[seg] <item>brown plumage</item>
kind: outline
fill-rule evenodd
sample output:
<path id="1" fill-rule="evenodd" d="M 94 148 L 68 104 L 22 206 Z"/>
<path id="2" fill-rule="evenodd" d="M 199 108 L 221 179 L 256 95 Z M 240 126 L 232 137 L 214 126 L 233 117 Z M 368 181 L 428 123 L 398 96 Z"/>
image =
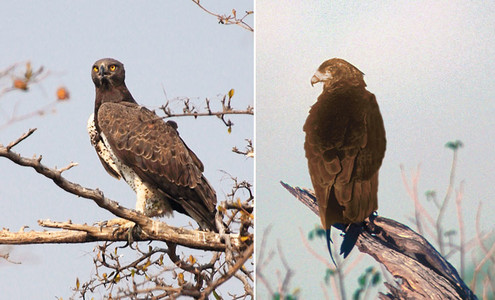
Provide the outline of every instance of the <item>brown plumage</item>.
<path id="1" fill-rule="evenodd" d="M 309 171 L 317 199 L 321 221 L 329 236 L 331 226 L 337 224 L 345 225 L 362 222 L 377 209 L 378 174 L 384 155 L 386 146 L 385 131 L 382 118 L 374 95 L 366 90 L 362 72 L 349 63 L 341 59 L 334 58 L 324 62 L 312 78 L 311 83 L 323 82 L 323 91 L 315 104 L 311 108 L 304 127 L 306 133 L 305 148 Z M 350 252 L 355 241 L 351 241 L 351 249 L 345 249 L 340 252 Z"/>
<path id="2" fill-rule="evenodd" d="M 116 60 L 107 58 L 99 60 L 93 65 L 92 78 L 96 88 L 96 93 L 94 117 L 90 117 L 88 124 L 91 140 L 105 169 L 116 178 L 122 177 L 137 192 L 137 202 L 136 209 L 150 216 L 158 216 L 169 214 L 174 210 L 192 217 L 204 229 L 216 230 L 215 219 L 216 193 L 203 175 L 204 167 L 200 160 L 186 145 L 180 137 L 175 122 L 165 122 L 153 112 L 137 104 L 125 85 L 125 73 L 123 64 Z"/>

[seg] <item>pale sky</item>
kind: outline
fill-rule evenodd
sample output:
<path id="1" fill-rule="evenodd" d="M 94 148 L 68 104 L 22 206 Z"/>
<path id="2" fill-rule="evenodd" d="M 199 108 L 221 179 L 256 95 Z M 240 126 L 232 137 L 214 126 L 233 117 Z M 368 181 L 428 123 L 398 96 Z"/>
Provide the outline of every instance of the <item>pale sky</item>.
<path id="1" fill-rule="evenodd" d="M 445 195 L 453 152 L 444 147 L 446 142 L 459 139 L 465 144 L 459 152 L 456 188 L 461 180 L 465 180 L 463 205 L 468 237 L 473 235 L 474 220 L 478 203 L 483 201 L 482 226 L 485 230 L 493 229 L 492 213 L 495 208 L 494 170 L 495 102 L 495 4 L 478 1 L 419 1 L 411 2 L 355 1 L 257 1 L 256 74 L 257 121 L 256 126 L 257 154 L 256 168 L 257 190 L 257 241 L 261 240 L 263 230 L 269 225 L 273 225 L 266 251 L 276 250 L 276 240 L 280 241 L 289 264 L 295 273 L 290 286 L 301 290 L 301 299 L 322 299 L 323 293 L 321 286 L 325 273 L 325 266 L 311 255 L 303 245 L 299 230 L 305 235 L 319 223 L 319 218 L 307 209 L 280 186 L 280 179 L 294 186 L 311 187 L 303 148 L 304 136 L 302 128 L 310 107 L 321 92 L 321 84 L 311 88 L 310 78 L 321 63 L 330 58 L 337 57 L 347 60 L 364 72 L 368 90 L 375 94 L 383 116 L 387 133 L 387 149 L 380 173 L 379 198 L 379 214 L 409 225 L 414 208 L 401 181 L 400 164 L 411 174 L 421 163 L 421 176 L 419 182 L 419 195 L 424 202 L 424 191 L 435 190 L 441 199 Z M 265 272 L 265 276 L 284 270 L 279 259 L 274 259 Z M 323 257 L 328 257 L 324 240 L 311 242 L 311 246 Z M 448 210 L 446 227 L 457 228 L 455 208 Z M 266 289 L 258 283 L 257 290 L 260 299 L 267 299 Z M 356 277 L 348 279 L 348 296 L 355 288 Z M 357 268 L 361 271 L 373 264 L 373 260 L 364 260 Z M 275 289 L 279 281 L 272 275 L 271 286 Z M 457 256 L 451 260 L 457 267 Z"/>
<path id="2" fill-rule="evenodd" d="M 37 127 L 39 131 L 14 149 L 24 155 L 42 154 L 45 165 L 62 167 L 75 160 L 79 165 L 66 173 L 67 178 L 86 186 L 103 190 L 107 196 L 129 207 L 135 205 L 135 195 L 123 181 L 116 181 L 105 172 L 91 147 L 86 131 L 86 121 L 93 108 L 94 87 L 90 77 L 91 64 L 99 58 L 113 57 L 125 63 L 127 87 L 139 103 L 154 108 L 175 97 L 189 97 L 198 102 L 207 97 L 213 101 L 231 88 L 235 89 L 234 106 L 241 109 L 253 104 L 253 36 L 256 40 L 256 212 L 257 240 L 269 224 L 274 225 L 267 244 L 270 251 L 279 239 L 287 259 L 295 274 L 290 287 L 301 288 L 301 299 L 320 299 L 323 294 L 321 286 L 326 268 L 302 246 L 299 229 L 306 235 L 320 220 L 289 195 L 279 184 L 280 179 L 297 186 L 311 187 L 304 155 L 302 126 L 309 109 L 321 91 L 321 84 L 311 88 L 310 78 L 323 60 L 335 57 L 346 59 L 364 72 L 368 89 L 376 95 L 387 130 L 387 151 L 380 173 L 379 214 L 407 224 L 413 208 L 401 181 L 399 165 L 403 164 L 410 174 L 421 163 L 420 196 L 433 188 L 443 197 L 447 185 L 452 152 L 443 146 L 448 141 L 459 139 L 466 145 L 460 150 L 456 184 L 465 179 L 464 207 L 468 233 L 473 234 L 472 228 L 478 202 L 483 201 L 482 227 L 485 231 L 493 228 L 490 212 L 495 210 L 494 168 L 495 102 L 495 5 L 483 2 L 445 1 L 397 2 L 363 1 L 344 2 L 326 1 L 256 1 L 257 34 L 232 26 L 223 26 L 189 1 L 174 2 L 152 1 L 145 4 L 134 2 L 43 2 L 27 1 L 0 3 L 1 70 L 16 62 L 30 60 L 35 67 L 44 65 L 52 74 L 28 93 L 15 92 L 0 98 L 1 117 L 12 112 L 14 105 L 21 111 L 51 102 L 56 88 L 65 84 L 71 93 L 71 101 L 57 105 L 57 113 L 18 123 L 0 131 L 0 143 L 6 144 L 30 128 Z M 0 299 L 50 299 L 71 296 L 76 277 L 85 280 L 94 272 L 92 262 L 94 244 L 16 246 L 10 248 L 12 260 L 21 261 L 21 266 L 1 262 Z M 3 178 L 0 182 L 0 226 L 15 231 L 25 224 L 38 231 L 37 219 L 92 223 L 113 217 L 90 201 L 69 195 L 31 169 L 22 168 L 5 159 L 0 159 Z M 222 201 L 230 185 L 221 170 L 243 179 L 253 180 L 252 162 L 231 153 L 231 146 L 243 147 L 245 138 L 253 138 L 253 117 L 231 117 L 235 125 L 231 135 L 216 118 L 177 119 L 181 136 L 205 164 L 205 173 Z M 252 1 L 225 1 L 201 1 L 214 11 L 228 15 L 233 7 L 239 12 L 253 9 Z M 277 283 L 275 270 L 283 268 L 276 258 L 267 269 L 273 288 Z M 328 257 L 323 241 L 315 241 L 310 244 L 322 257 Z M 190 219 L 178 217 L 164 220 L 174 225 L 185 225 Z M 448 225 L 455 226 L 455 211 L 450 209 Z M 267 299 L 266 290 L 258 284 L 259 299 Z M 363 266 L 371 265 L 373 260 L 364 260 Z"/>
<path id="3" fill-rule="evenodd" d="M 63 174 L 69 179 L 86 187 L 102 189 L 107 197 L 119 201 L 126 207 L 135 208 L 135 194 L 124 181 L 118 181 L 108 175 L 100 164 L 86 131 L 86 122 L 94 108 L 94 86 L 90 76 L 92 64 L 100 58 L 113 57 L 124 63 L 126 70 L 126 84 L 138 103 L 155 108 L 176 97 L 188 97 L 202 108 L 206 97 L 219 106 L 218 100 L 232 88 L 236 90 L 232 103 L 235 108 L 242 109 L 254 105 L 253 76 L 253 33 L 236 26 L 222 26 L 216 18 L 205 13 L 191 1 L 149 1 L 145 2 L 115 1 L 70 2 L 66 1 L 19 1 L 0 3 L 1 71 L 14 63 L 30 60 L 34 68 L 43 65 L 51 74 L 38 86 L 33 87 L 29 93 L 13 92 L 0 98 L 0 124 L 4 123 L 16 104 L 20 113 L 53 102 L 56 88 L 64 84 L 72 94 L 69 102 L 58 105 L 56 113 L 20 122 L 0 131 L 0 143 L 7 144 L 30 128 L 37 127 L 36 133 L 14 149 L 27 157 L 42 154 L 45 165 L 63 167 L 75 160 L 80 165 Z M 53 299 L 58 296 L 68 300 L 78 276 L 83 283 L 94 273 L 92 260 L 94 244 L 78 245 L 44 245 L 0 247 L 2 253 L 10 248 L 10 258 L 23 264 L 16 265 L 0 260 L 0 299 Z M 96 206 L 92 201 L 68 194 L 31 169 L 20 167 L 2 157 L 0 164 L 2 179 L 0 183 L 0 226 L 15 231 L 27 224 L 32 230 L 42 230 L 37 224 L 37 219 L 91 223 L 115 217 Z M 232 116 L 234 125 L 231 135 L 220 120 L 214 117 L 198 118 L 176 118 L 181 136 L 205 165 L 205 175 L 216 190 L 219 201 L 225 200 L 232 184 L 222 170 L 238 178 L 253 182 L 253 161 L 231 152 L 232 147 L 244 148 L 246 138 L 253 138 L 253 116 Z M 240 14 L 253 8 L 252 1 L 201 1 L 204 6 L 219 14 L 230 14 L 234 7 Z M 163 220 L 174 226 L 186 225 L 191 219 L 175 214 L 176 218 Z M 253 17 L 246 19 L 253 25 Z M 230 286 L 234 291 L 241 286 Z"/>

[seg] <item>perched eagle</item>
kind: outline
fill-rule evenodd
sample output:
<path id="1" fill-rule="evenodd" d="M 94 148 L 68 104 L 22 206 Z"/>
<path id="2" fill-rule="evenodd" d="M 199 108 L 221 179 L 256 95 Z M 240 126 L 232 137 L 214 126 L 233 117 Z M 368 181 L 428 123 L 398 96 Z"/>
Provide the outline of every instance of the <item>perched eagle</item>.
<path id="1" fill-rule="evenodd" d="M 346 257 L 352 249 L 361 231 L 363 221 L 377 209 L 378 172 L 385 154 L 386 142 L 384 124 L 374 95 L 366 90 L 362 72 L 345 60 L 334 58 L 324 62 L 311 79 L 311 84 L 323 82 L 323 91 L 311 108 L 303 129 L 306 134 L 304 146 L 310 175 L 317 199 L 321 221 L 327 235 L 327 245 L 330 251 L 330 233 L 331 225 L 346 232 L 340 253 Z"/>
<path id="2" fill-rule="evenodd" d="M 178 134 L 176 122 L 165 122 L 153 112 L 142 106 L 138 105 L 125 85 L 125 72 L 123 64 L 115 59 L 106 58 L 96 61 L 92 67 L 91 76 L 96 88 L 95 109 L 88 121 L 88 130 L 92 144 L 95 148 L 101 162 L 108 173 L 118 179 L 123 178 L 137 194 L 136 210 L 150 217 L 167 215 L 171 215 L 173 210 L 191 216 L 203 230 L 215 230 L 216 193 L 203 175 L 204 168 L 200 160 L 187 146 Z"/>

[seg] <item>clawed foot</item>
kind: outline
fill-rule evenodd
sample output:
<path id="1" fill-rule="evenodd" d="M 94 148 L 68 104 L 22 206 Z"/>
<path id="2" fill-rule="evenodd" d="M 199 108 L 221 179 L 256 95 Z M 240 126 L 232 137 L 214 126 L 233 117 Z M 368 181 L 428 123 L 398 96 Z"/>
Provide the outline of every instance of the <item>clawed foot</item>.
<path id="1" fill-rule="evenodd" d="M 366 222 L 366 226 L 365 227 L 367 232 L 368 232 L 373 235 L 376 234 L 378 234 L 380 231 L 380 227 L 377 226 L 374 222 L 377 216 L 376 212 L 373 213 L 373 214 L 369 216 L 369 218 L 364 222 Z"/>
<path id="2" fill-rule="evenodd" d="M 127 243 L 123 247 L 129 246 L 133 243 L 134 239 L 134 234 L 139 230 L 139 226 L 133 222 L 125 219 L 119 218 L 109 220 L 96 223 L 101 227 L 99 228 L 106 227 L 114 227 L 112 234 L 115 237 L 127 236 Z"/>

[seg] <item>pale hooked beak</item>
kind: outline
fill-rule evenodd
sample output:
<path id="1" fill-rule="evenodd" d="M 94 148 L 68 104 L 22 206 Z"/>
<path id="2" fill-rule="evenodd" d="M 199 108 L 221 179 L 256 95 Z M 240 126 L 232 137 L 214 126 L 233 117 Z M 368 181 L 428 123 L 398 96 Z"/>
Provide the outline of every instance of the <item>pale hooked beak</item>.
<path id="1" fill-rule="evenodd" d="M 313 85 L 317 83 L 320 82 L 320 79 L 315 73 L 311 79 L 311 86 L 315 86 Z"/>
<path id="2" fill-rule="evenodd" d="M 317 71 L 313 76 L 311 79 L 311 85 L 314 86 L 314 84 L 318 83 L 319 82 L 323 82 L 328 80 L 332 78 L 331 74 L 329 72 L 327 73 L 323 73 L 319 71 Z"/>

